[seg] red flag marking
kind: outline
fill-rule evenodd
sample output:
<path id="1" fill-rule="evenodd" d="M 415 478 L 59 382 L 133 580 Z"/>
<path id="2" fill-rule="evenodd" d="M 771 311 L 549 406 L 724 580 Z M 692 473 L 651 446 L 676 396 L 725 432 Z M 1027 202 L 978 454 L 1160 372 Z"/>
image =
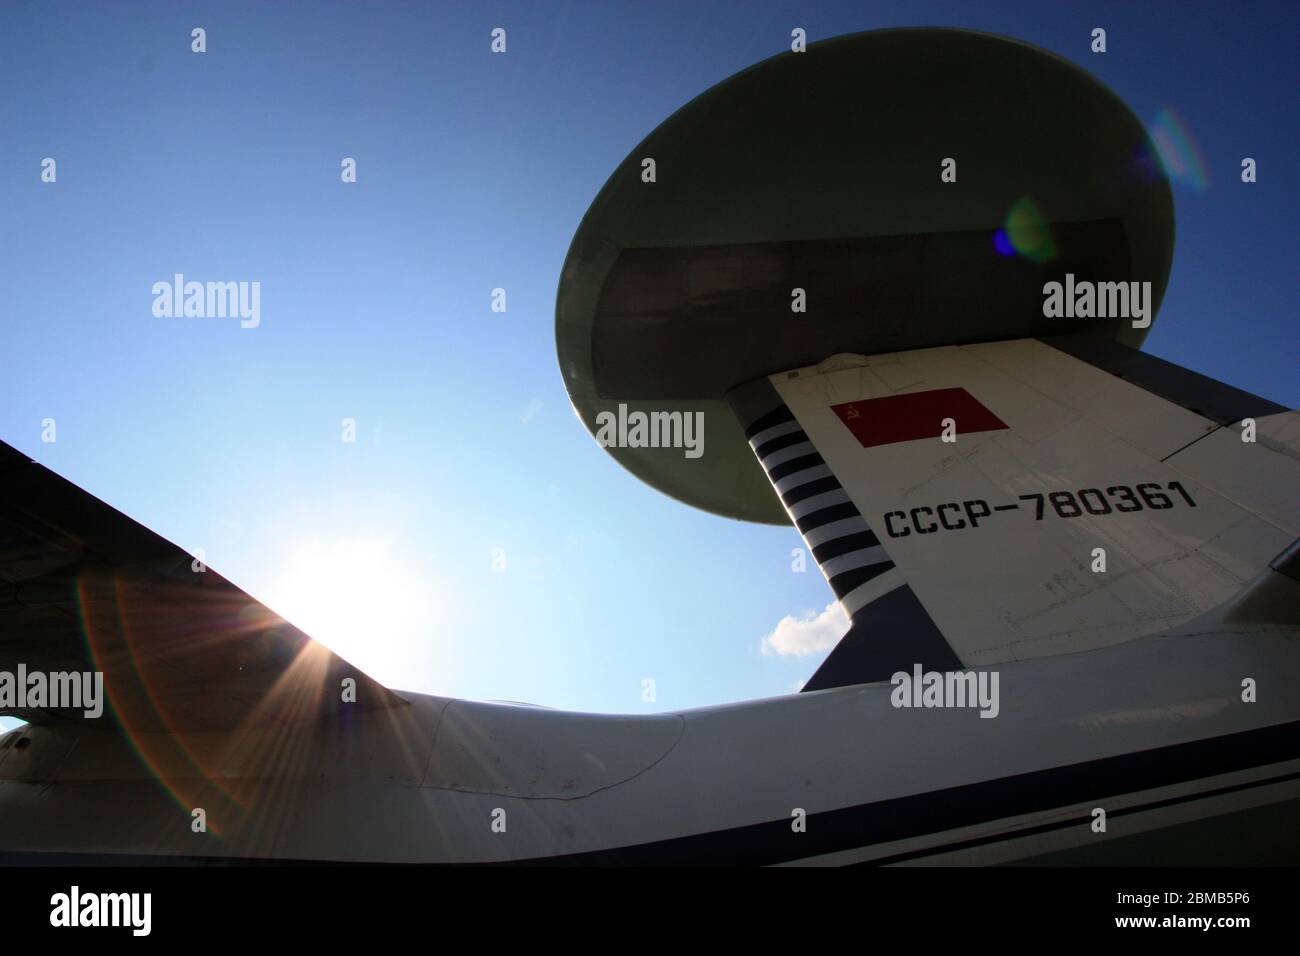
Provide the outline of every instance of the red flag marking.
<path id="1" fill-rule="evenodd" d="M 943 432 L 943 419 L 954 419 L 957 434 L 1007 429 L 1009 427 L 963 388 L 958 387 L 903 394 L 835 405 L 831 408 L 864 448 L 915 440 L 938 437 Z"/>

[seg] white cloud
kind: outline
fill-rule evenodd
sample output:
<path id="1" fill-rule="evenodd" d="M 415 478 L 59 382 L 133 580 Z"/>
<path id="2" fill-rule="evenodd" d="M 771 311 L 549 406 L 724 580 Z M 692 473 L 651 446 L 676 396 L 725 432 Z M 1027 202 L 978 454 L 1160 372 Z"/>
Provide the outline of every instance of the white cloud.
<path id="1" fill-rule="evenodd" d="M 763 638 L 761 644 L 762 653 L 766 655 L 793 656 L 806 656 L 822 652 L 834 646 L 849 628 L 849 619 L 837 602 L 832 602 L 819 614 L 807 609 L 799 619 L 792 615 L 785 616 L 777 625 L 773 632 Z"/>

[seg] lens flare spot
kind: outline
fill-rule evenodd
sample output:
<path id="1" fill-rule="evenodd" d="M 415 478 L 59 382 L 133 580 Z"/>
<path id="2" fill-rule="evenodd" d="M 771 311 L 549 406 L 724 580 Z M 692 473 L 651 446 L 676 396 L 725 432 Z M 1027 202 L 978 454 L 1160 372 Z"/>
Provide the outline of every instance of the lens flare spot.
<path id="1" fill-rule="evenodd" d="M 1002 231 L 1013 252 L 1037 264 L 1049 262 L 1057 257 L 1058 251 L 1049 225 L 1031 198 L 1026 197 L 1017 201 L 1008 214 Z M 998 243 L 995 236 L 995 248 Z"/>
<path id="2" fill-rule="evenodd" d="M 1199 150 L 1184 121 L 1172 108 L 1164 108 L 1158 112 L 1156 118 L 1149 131 L 1151 139 L 1166 175 L 1170 180 L 1186 186 L 1197 192 L 1202 192 L 1209 188 L 1210 183 L 1207 169 Z"/>

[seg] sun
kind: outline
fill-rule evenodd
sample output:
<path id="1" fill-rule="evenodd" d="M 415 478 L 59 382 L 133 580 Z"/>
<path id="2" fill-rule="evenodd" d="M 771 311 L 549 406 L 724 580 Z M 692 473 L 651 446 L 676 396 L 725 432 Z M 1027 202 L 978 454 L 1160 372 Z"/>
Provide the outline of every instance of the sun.
<path id="1" fill-rule="evenodd" d="M 432 636 L 435 608 L 433 589 L 412 561 L 402 559 L 390 546 L 377 541 L 352 540 L 326 543 L 314 542 L 293 551 L 267 605 L 287 620 L 353 664 L 372 673 L 395 654 Z"/>

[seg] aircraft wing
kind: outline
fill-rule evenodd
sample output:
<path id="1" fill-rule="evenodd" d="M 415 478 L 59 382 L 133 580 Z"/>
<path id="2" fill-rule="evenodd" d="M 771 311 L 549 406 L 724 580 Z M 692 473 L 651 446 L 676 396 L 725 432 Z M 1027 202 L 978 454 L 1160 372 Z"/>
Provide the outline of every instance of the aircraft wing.
<path id="1" fill-rule="evenodd" d="M 7 445 L 0 442 L 0 677 L 26 672 L 102 672 L 106 701 L 103 718 L 132 731 L 219 731 L 316 719 L 341 711 L 345 678 L 356 680 L 353 710 L 398 707 L 406 702 L 310 638 L 211 569 L 200 570 L 193 556 Z M 84 718 L 82 709 L 4 706 L 0 701 L 0 713 L 35 722 Z"/>

